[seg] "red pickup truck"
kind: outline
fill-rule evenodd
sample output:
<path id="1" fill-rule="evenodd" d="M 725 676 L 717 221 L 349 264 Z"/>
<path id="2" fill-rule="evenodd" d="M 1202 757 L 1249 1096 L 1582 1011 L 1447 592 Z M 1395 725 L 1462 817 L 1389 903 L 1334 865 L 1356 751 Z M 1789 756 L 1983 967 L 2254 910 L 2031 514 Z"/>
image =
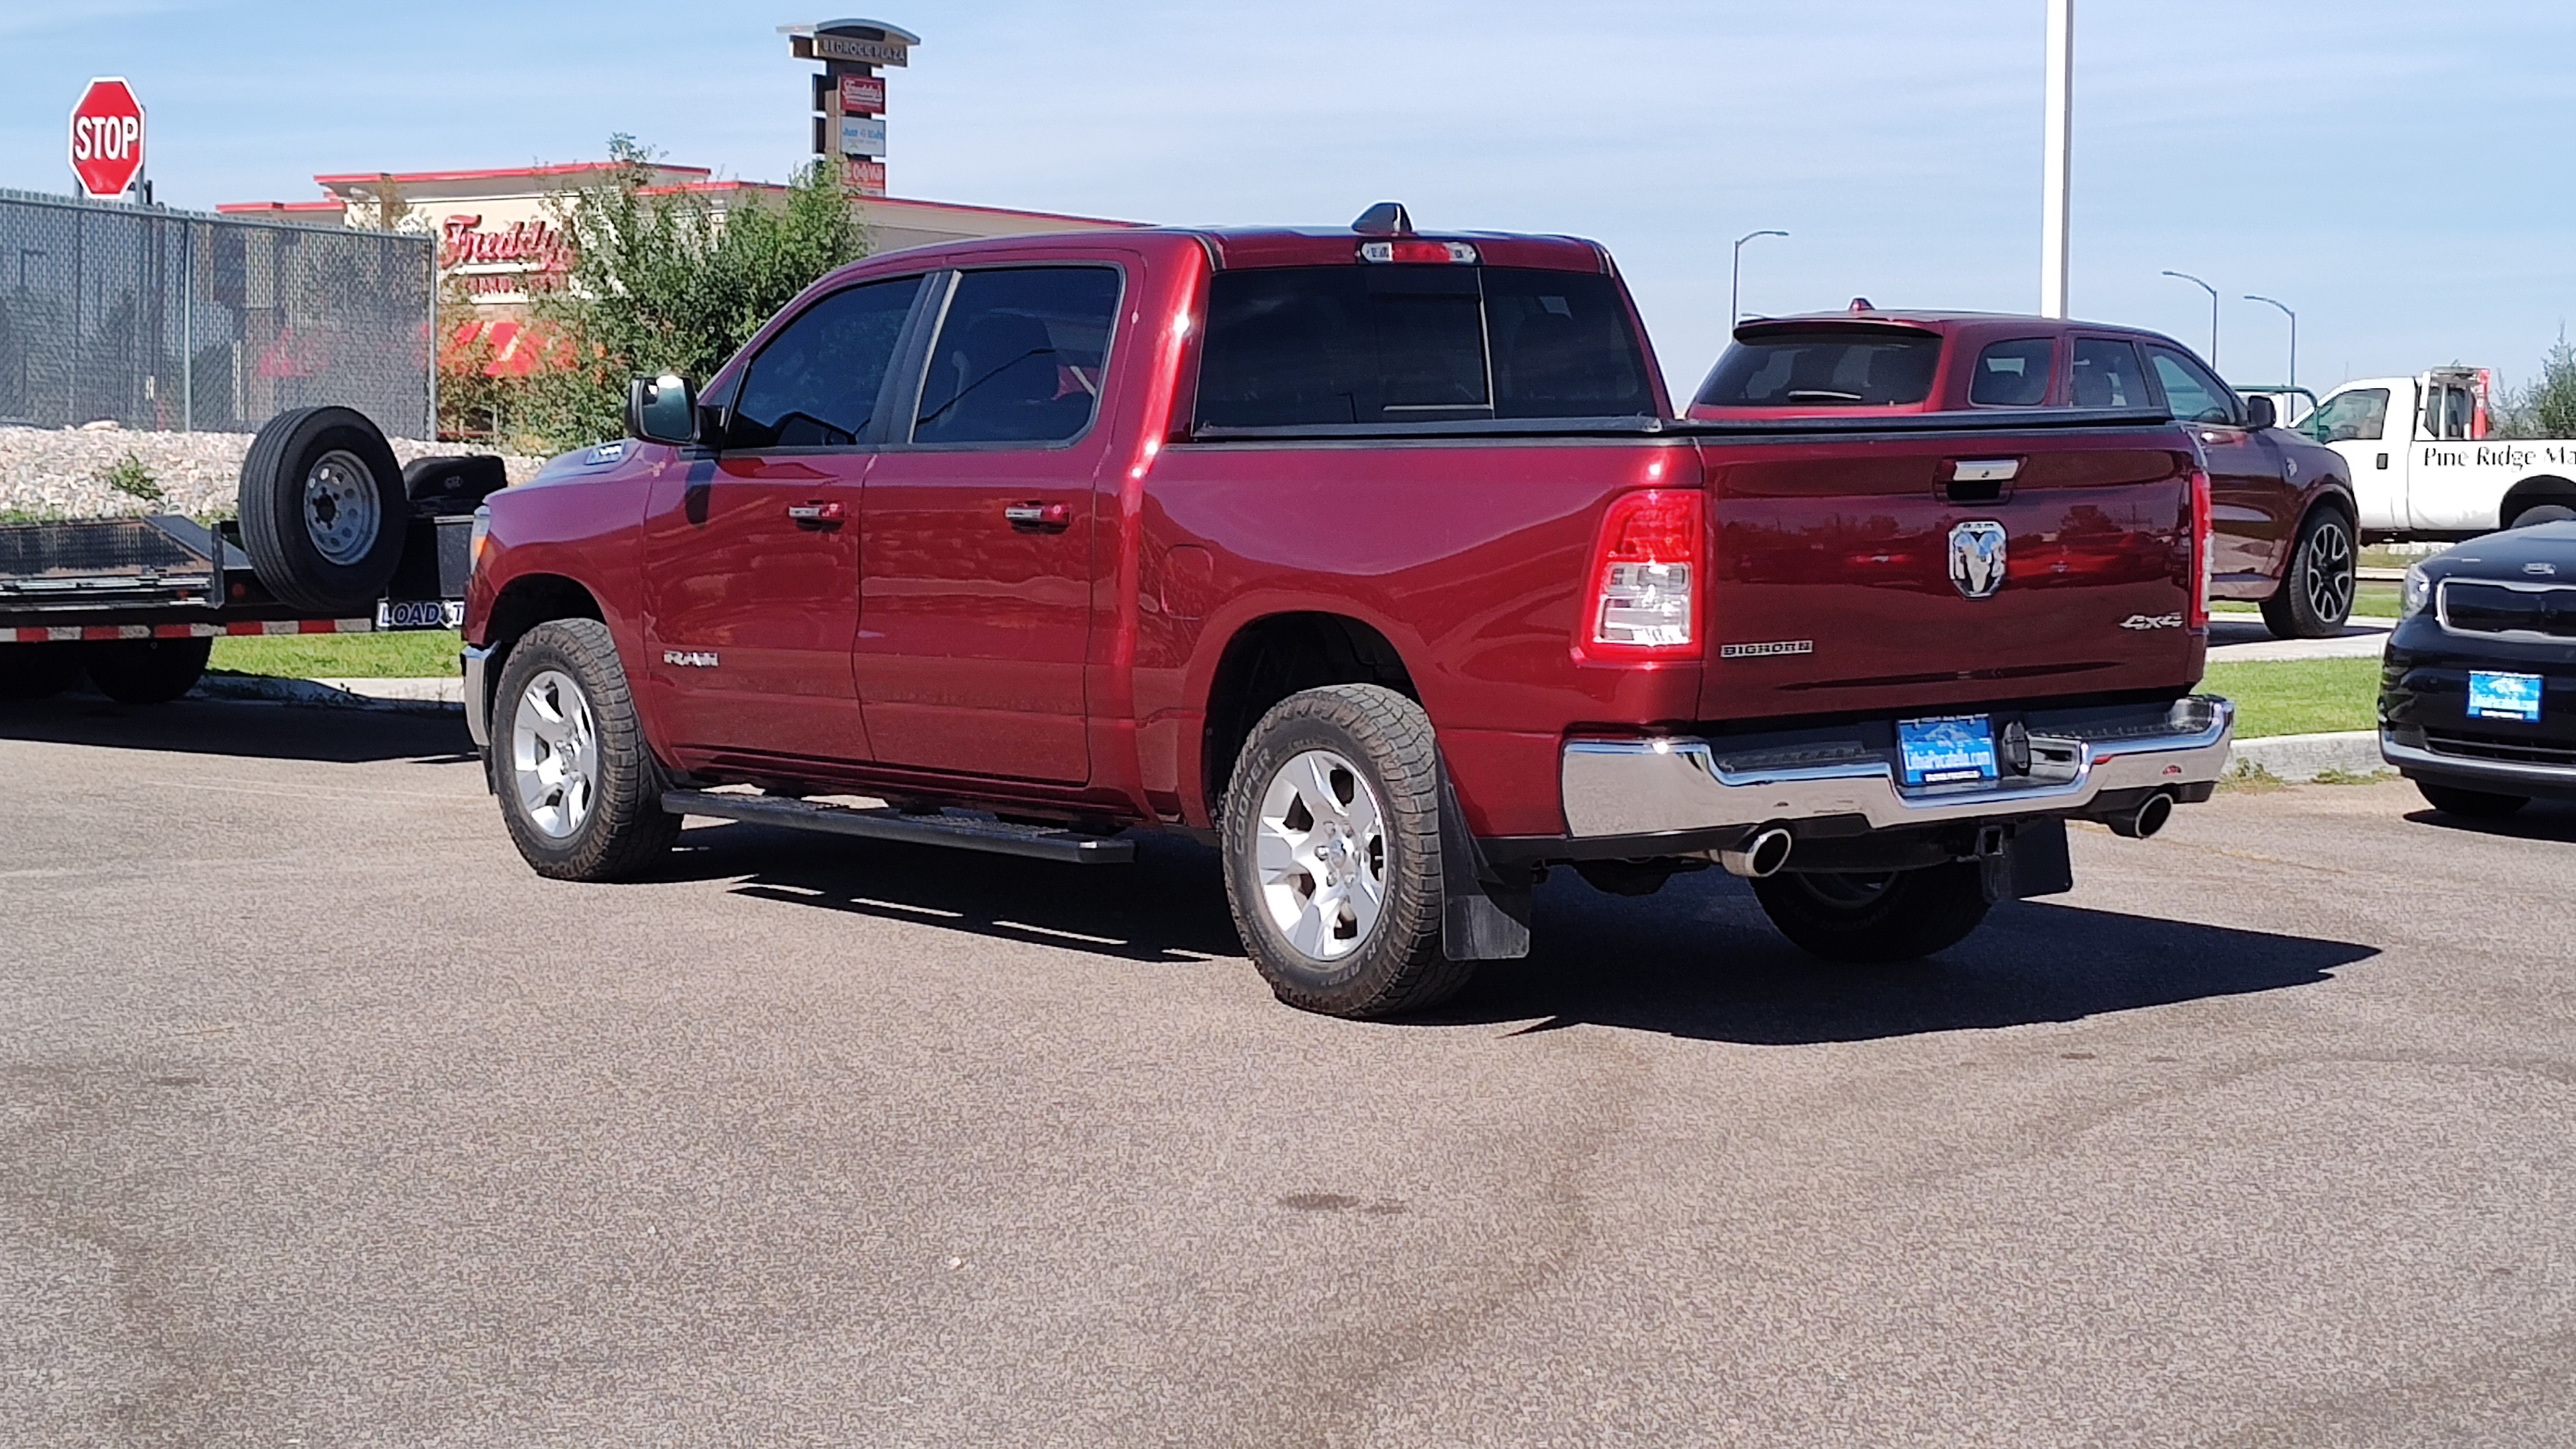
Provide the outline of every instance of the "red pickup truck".
<path id="1" fill-rule="evenodd" d="M 1130 857 L 1133 830 L 1175 829 L 1216 845 L 1245 947 L 1283 1001 L 1354 1017 L 1419 1009 L 1456 991 L 1478 962 L 1527 952 L 1532 883 L 1556 864 L 1623 894 L 1714 863 L 1744 877 L 1791 940 L 1832 960 L 1905 960 L 1962 940 L 1998 900 L 2070 887 L 2063 821 L 2088 818 L 2141 837 L 2211 790 L 2230 750 L 2231 706 L 2202 695 L 2209 494 L 2190 437 L 2161 410 L 2060 409 L 1735 423 L 1676 419 L 1633 305 L 1603 248 L 1566 237 L 1416 233 L 1399 207 L 1379 206 L 1349 230 L 1161 230 L 968 242 L 873 257 L 818 281 L 708 382 L 638 380 L 627 439 L 566 456 L 486 505 L 465 620 L 468 716 L 514 841 L 540 873 L 595 880 L 647 870 L 691 814 L 1102 864 Z"/>

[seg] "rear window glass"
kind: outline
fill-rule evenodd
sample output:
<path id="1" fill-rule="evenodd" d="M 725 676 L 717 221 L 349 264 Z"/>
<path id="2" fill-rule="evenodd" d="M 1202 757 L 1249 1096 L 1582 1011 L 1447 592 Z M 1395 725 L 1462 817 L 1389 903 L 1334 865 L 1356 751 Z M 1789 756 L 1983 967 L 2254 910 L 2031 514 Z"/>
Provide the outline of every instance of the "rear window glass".
<path id="1" fill-rule="evenodd" d="M 1495 418 L 1647 415 L 1655 406 L 1624 302 L 1614 280 L 1606 275 L 1517 268 L 1358 264 L 1221 272 L 1212 281 L 1196 411 L 1199 425 L 1281 426 Z"/>
<path id="2" fill-rule="evenodd" d="M 1071 439 L 1088 427 L 1096 410 L 1105 353 L 1121 289 L 1121 273 L 1110 267 L 1041 267 L 969 271 L 960 276 L 930 353 L 913 434 L 914 442 L 928 444 L 1055 442 Z"/>
<path id="3" fill-rule="evenodd" d="M 1921 403 L 1929 395 L 1942 344 L 1936 335 L 1905 336 L 1834 330 L 1811 333 L 1772 333 L 1734 344 L 1722 355 L 1695 401 L 1702 406 L 1784 407 L 1889 406 Z"/>
<path id="4" fill-rule="evenodd" d="M 2054 346 L 2048 337 L 2001 341 L 1989 345 L 1980 352 L 1971 385 L 1970 403 L 1981 406 L 2036 407 L 2044 403 L 2049 387 Z"/>

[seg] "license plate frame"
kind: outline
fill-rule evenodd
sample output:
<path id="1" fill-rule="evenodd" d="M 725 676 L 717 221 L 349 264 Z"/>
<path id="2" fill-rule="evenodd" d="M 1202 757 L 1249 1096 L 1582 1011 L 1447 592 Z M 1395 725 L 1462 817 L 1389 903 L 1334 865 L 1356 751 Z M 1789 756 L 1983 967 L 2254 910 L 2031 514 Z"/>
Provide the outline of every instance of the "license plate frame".
<path id="1" fill-rule="evenodd" d="M 1897 721 L 1897 738 L 1901 782 L 1907 789 L 1993 782 L 2000 776 L 1991 715 L 1976 714 L 1926 717 Z"/>
<path id="2" fill-rule="evenodd" d="M 2544 681 L 2542 676 L 2517 672 L 2472 670 L 2468 674 L 2467 715 L 2474 720 L 2538 724 L 2542 716 Z"/>

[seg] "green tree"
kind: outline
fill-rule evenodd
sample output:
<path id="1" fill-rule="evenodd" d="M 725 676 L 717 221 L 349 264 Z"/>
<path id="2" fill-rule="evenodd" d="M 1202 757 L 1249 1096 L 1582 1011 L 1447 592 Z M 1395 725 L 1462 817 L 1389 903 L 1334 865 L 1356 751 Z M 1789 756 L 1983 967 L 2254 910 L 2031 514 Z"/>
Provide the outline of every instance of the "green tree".
<path id="1" fill-rule="evenodd" d="M 2537 379 L 2519 389 L 2501 389 L 2490 430 L 2495 437 L 2514 439 L 2559 438 L 2576 437 L 2576 345 L 2571 345 L 2562 329 L 2561 337 L 2545 356 Z"/>
<path id="2" fill-rule="evenodd" d="M 557 211 L 575 253 L 561 287 L 535 295 L 532 309 L 559 364 L 533 378 L 513 421 L 517 429 L 551 450 L 573 448 L 621 434 L 626 383 L 634 376 L 674 371 L 703 381 L 789 300 L 827 271 L 868 254 L 868 241 L 839 171 L 819 160 L 798 172 L 782 197 L 650 187 L 652 156 L 627 135 L 610 140 L 615 169 L 607 182 L 575 193 Z"/>

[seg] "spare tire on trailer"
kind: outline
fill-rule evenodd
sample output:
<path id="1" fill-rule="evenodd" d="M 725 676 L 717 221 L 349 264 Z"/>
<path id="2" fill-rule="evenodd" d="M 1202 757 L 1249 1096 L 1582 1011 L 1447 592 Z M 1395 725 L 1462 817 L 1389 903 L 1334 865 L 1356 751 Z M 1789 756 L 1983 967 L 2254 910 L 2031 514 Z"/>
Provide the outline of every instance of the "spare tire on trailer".
<path id="1" fill-rule="evenodd" d="M 404 548 L 408 513 L 401 470 L 381 431 L 365 416 L 344 406 L 294 409 L 272 418 L 259 430 L 245 460 L 239 482 L 238 503 L 243 539 L 260 582 L 283 603 L 311 614 L 346 614 L 372 605 L 390 580 Z"/>

